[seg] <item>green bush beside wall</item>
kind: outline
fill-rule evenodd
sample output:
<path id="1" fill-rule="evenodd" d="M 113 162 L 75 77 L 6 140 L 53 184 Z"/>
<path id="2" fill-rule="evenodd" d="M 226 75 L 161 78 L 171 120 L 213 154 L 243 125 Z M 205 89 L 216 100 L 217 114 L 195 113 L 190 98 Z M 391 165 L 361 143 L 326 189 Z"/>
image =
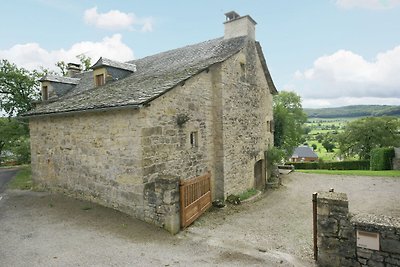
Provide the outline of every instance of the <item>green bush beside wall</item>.
<path id="1" fill-rule="evenodd" d="M 359 161 L 349 161 L 327 162 L 311 162 L 291 163 L 287 163 L 290 165 L 294 165 L 295 169 L 316 169 L 337 170 L 369 170 L 370 168 L 370 161 L 368 160 L 361 160 Z"/>
<path id="2" fill-rule="evenodd" d="M 393 159 L 395 155 L 394 148 L 392 147 L 390 148 L 378 148 L 371 150 L 370 157 L 370 166 L 371 170 L 391 170 L 392 168 L 392 159 Z"/>

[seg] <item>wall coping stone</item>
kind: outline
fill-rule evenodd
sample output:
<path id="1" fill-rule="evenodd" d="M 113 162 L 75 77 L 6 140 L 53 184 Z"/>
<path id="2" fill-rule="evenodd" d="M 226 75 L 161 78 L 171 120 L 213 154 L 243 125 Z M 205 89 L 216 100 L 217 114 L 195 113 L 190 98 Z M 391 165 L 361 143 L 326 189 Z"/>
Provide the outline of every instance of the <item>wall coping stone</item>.
<path id="1" fill-rule="evenodd" d="M 318 191 L 317 201 L 320 203 L 328 203 L 328 202 L 333 204 L 333 203 L 341 205 L 348 205 L 348 199 L 346 194 L 345 193 L 331 192 L 326 192 L 320 191 L 319 193 Z"/>
<path id="2" fill-rule="evenodd" d="M 366 214 L 357 214 L 352 217 L 351 222 L 359 226 L 375 227 L 378 226 L 392 228 L 396 228 L 400 229 L 400 218 L 393 217 L 384 215 Z"/>

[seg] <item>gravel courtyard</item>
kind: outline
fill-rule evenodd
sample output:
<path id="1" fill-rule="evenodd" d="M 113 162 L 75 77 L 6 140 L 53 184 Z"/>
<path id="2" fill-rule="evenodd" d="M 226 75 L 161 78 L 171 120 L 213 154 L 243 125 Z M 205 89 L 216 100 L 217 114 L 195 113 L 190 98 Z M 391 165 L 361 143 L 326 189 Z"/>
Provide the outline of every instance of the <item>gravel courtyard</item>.
<path id="1" fill-rule="evenodd" d="M 275 190 L 268 190 L 255 201 L 219 209 L 212 209 L 191 226 L 174 237 L 165 231 L 134 219 L 119 212 L 90 203 L 61 196 L 41 192 L 19 191 L 7 191 L 0 194 L 0 266 L 198 266 L 313 266 L 311 196 L 313 192 L 333 188 L 338 192 L 344 192 L 348 194 L 351 212 L 365 212 L 395 216 L 400 216 L 400 179 L 394 178 L 335 176 L 294 173 L 282 177 L 283 186 Z"/>

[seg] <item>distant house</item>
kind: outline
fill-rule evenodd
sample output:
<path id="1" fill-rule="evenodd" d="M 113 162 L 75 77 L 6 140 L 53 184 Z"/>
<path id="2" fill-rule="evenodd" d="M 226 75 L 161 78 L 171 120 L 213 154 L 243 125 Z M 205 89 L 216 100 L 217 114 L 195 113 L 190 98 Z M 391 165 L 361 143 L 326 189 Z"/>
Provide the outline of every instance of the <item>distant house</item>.
<path id="1" fill-rule="evenodd" d="M 291 162 L 314 162 L 318 161 L 318 156 L 313 150 L 313 149 L 308 146 L 298 146 L 294 151 L 290 159 Z"/>
<path id="2" fill-rule="evenodd" d="M 273 144 L 273 131 L 272 96 L 277 93 L 271 77 L 260 45 L 255 39 L 255 21 L 249 16 L 240 16 L 234 12 L 228 12 L 225 24 L 225 35 L 220 38 L 172 50 L 129 62 L 117 62 L 102 57 L 86 72 L 81 72 L 78 65 L 69 64 L 69 77 L 56 77 L 48 75 L 42 79 L 42 102 L 24 116 L 29 117 L 32 154 L 32 177 L 35 182 L 53 190 L 58 190 L 114 208 L 173 232 L 179 231 L 180 213 L 184 202 L 180 196 L 182 183 L 200 177 L 210 177 L 210 200 L 224 199 L 231 194 L 238 194 L 252 188 L 264 188 L 266 181 L 266 165 L 265 153 Z M 190 190 L 192 196 L 209 186 L 202 186 L 200 190 Z"/>

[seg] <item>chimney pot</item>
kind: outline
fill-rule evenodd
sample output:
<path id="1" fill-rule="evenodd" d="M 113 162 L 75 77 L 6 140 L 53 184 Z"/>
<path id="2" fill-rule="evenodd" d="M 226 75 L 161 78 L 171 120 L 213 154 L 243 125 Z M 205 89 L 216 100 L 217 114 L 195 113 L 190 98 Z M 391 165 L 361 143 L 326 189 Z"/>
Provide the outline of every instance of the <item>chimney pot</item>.
<path id="1" fill-rule="evenodd" d="M 69 63 L 68 62 L 67 67 L 68 76 L 73 78 L 74 77 L 81 72 L 81 65 L 79 64 L 73 63 Z"/>

